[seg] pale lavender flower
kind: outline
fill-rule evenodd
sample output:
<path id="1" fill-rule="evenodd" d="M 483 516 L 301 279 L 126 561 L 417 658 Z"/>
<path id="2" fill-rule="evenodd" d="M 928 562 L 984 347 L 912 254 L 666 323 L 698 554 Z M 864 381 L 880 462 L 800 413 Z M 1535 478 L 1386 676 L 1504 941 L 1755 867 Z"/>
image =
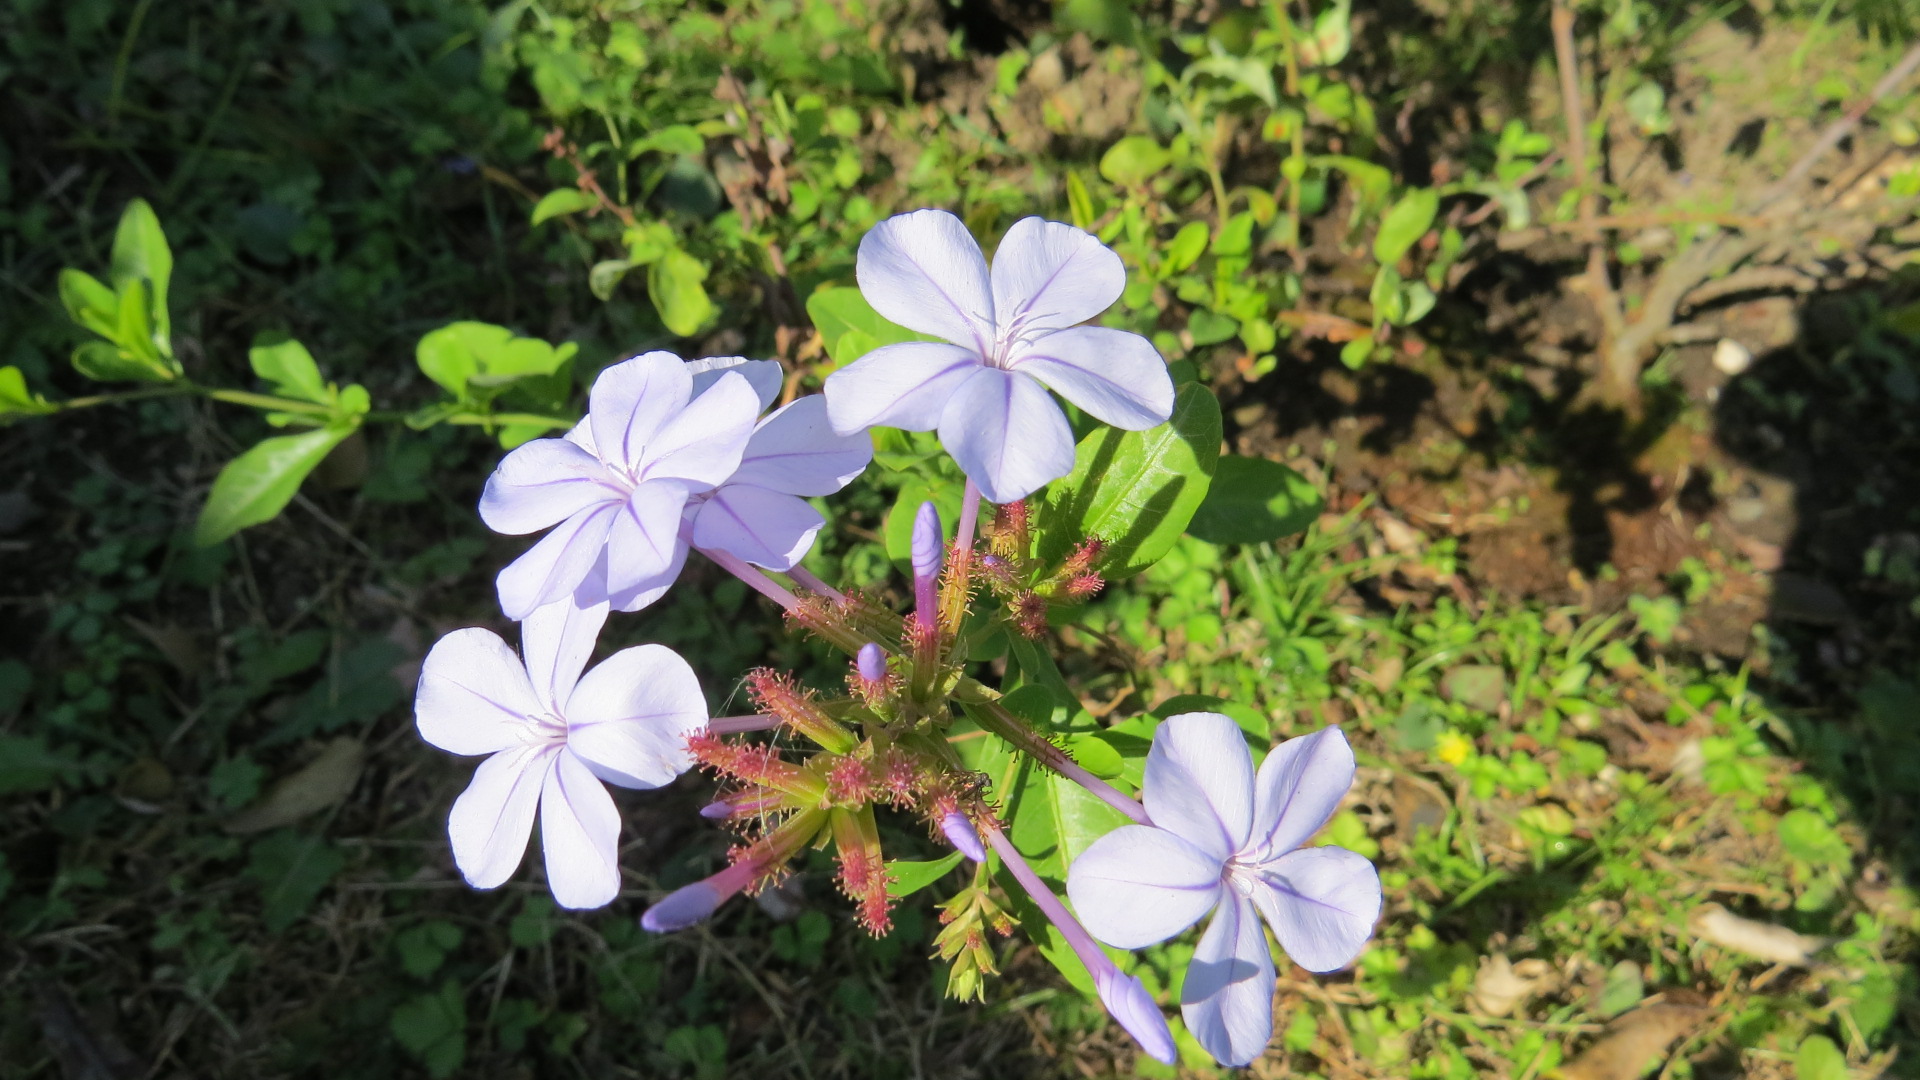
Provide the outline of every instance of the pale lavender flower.
<path id="1" fill-rule="evenodd" d="M 536 440 L 509 454 L 489 481 L 481 505 L 482 518 L 499 532 L 535 532 L 563 514 L 559 527 L 499 575 L 501 605 L 510 616 L 570 594 L 583 606 L 607 600 L 618 610 L 637 611 L 658 599 L 681 573 L 690 545 L 779 570 L 790 569 L 807 552 L 824 520 L 804 497 L 831 494 L 847 484 L 872 459 L 870 441 L 833 433 L 819 397 L 800 399 L 754 423 L 779 393 L 782 379 L 778 363 L 729 357 L 682 362 L 669 353 L 655 351 L 611 367 L 595 383 L 587 419 L 559 439 Z"/>
<path id="2" fill-rule="evenodd" d="M 1154 427 L 1170 417 L 1175 393 L 1164 361 L 1150 342 L 1137 334 L 1084 324 L 1118 300 L 1127 280 L 1120 258 L 1091 235 L 1073 226 L 1029 216 L 1007 230 L 990 269 L 977 244 L 958 217 L 931 208 L 889 218 L 869 231 L 859 247 L 855 272 L 864 297 L 879 314 L 907 328 L 945 340 L 885 345 L 828 377 L 825 390 L 834 430 L 850 434 L 878 424 L 910 430 L 938 430 L 941 443 L 991 503 L 1018 500 L 1073 469 L 1073 437 L 1062 409 L 1046 394 L 1049 388 L 1101 421 L 1132 431 Z"/>
<path id="3" fill-rule="evenodd" d="M 437 642 L 424 661 L 415 704 L 416 726 L 427 743 L 459 755 L 489 755 L 452 808 L 447 824 L 455 861 L 469 884 L 486 890 L 504 883 L 520 865 L 538 807 L 549 887 L 558 903 L 568 908 L 596 908 L 617 897 L 621 880 L 617 862 L 620 816 L 603 783 L 646 790 L 667 784 L 691 765 L 685 738 L 707 724 L 707 702 L 687 661 L 662 645 L 647 645 L 621 650 L 581 676 L 609 610 L 605 603 L 582 609 L 565 600 L 536 610 L 522 625 L 523 662 L 498 635 L 481 628 L 458 629 Z"/>
<path id="4" fill-rule="evenodd" d="M 1183 990 L 1183 1017 L 1200 1043 L 1223 1064 L 1245 1066 L 1262 1053 L 1270 1039 L 1276 974 L 1261 923 L 1263 918 L 1291 959 L 1307 971 L 1334 971 L 1354 959 L 1370 936 L 1383 902 L 1378 873 L 1364 857 L 1341 847 L 1301 847 L 1329 821 L 1353 781 L 1354 758 L 1342 732 L 1333 727 L 1274 746 L 1256 776 L 1247 746 L 1235 721 L 1214 712 L 1172 716 L 1158 731 L 1145 767 L 1143 801 L 1153 824 L 1125 826 L 1097 840 L 1070 866 L 1066 890 L 1092 935 L 1117 948 L 1139 948 L 1170 938 L 1217 908 L 1188 969 Z"/>
<path id="5" fill-rule="evenodd" d="M 861 646 L 856 655 L 856 667 L 860 679 L 868 683 L 877 684 L 886 678 L 887 672 L 886 658 L 884 652 L 876 643 L 869 642 Z"/>
<path id="6" fill-rule="evenodd" d="M 639 590 L 685 557 L 679 531 L 689 497 L 711 491 L 736 473 L 761 406 L 746 377 L 729 371 L 696 398 L 689 366 L 669 352 L 650 352 L 607 368 L 593 384 L 587 418 L 564 438 L 535 439 L 508 453 L 488 481 L 479 506 L 481 518 L 495 531 L 517 535 L 555 528 L 498 575 L 497 583 L 502 609 L 518 620 L 540 607 L 571 595 L 595 573 L 600 584 L 577 598 L 582 607 Z"/>

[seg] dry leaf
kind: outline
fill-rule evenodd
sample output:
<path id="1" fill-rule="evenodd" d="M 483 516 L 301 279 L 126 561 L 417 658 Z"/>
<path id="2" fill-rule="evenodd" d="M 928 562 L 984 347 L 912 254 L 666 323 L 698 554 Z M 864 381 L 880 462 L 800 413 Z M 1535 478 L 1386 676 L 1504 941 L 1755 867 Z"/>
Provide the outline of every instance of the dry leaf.
<path id="1" fill-rule="evenodd" d="M 1717 903 L 1706 903 L 1695 909 L 1688 917 L 1688 928 L 1702 940 L 1772 963 L 1805 966 L 1811 962 L 1811 956 L 1826 946 L 1830 940 L 1800 934 L 1784 927 L 1745 918 L 1731 913 Z"/>
<path id="2" fill-rule="evenodd" d="M 364 766 L 364 750 L 359 740 L 349 737 L 331 740 L 315 760 L 300 770 L 278 781 L 262 799 L 231 817 L 223 828 L 229 833 L 250 834 L 284 826 L 341 801 L 352 791 Z"/>
<path id="3" fill-rule="evenodd" d="M 205 671 L 207 664 L 206 650 L 202 647 L 198 635 L 174 622 L 151 624 L 132 616 L 126 616 L 125 621 L 161 653 L 162 657 L 184 676 L 197 677 Z"/>
<path id="4" fill-rule="evenodd" d="M 1703 1006 L 1663 1003 L 1642 1007 L 1624 1015 L 1599 1040 L 1560 1070 L 1561 1080 L 1636 1080 L 1665 1060 L 1669 1048 L 1675 1040 L 1697 1028 L 1712 1012 Z"/>
<path id="5" fill-rule="evenodd" d="M 1374 523 L 1387 547 L 1395 553 L 1404 557 L 1418 557 L 1424 548 L 1424 534 L 1393 515 L 1382 512 L 1374 514 Z"/>
<path id="6" fill-rule="evenodd" d="M 1508 1016 L 1528 997 L 1542 989 L 1552 976 L 1552 967 L 1543 960 L 1529 958 L 1513 965 L 1503 954 L 1483 957 L 1470 994 L 1471 1005 L 1482 1015 L 1499 1018 Z"/>

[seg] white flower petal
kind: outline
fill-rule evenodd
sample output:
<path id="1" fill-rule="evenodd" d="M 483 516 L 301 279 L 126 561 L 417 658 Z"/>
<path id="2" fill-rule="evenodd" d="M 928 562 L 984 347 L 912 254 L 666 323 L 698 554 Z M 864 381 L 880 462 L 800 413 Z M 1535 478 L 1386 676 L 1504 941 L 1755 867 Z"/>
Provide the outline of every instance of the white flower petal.
<path id="1" fill-rule="evenodd" d="M 583 417 L 561 437 L 566 441 L 570 442 L 598 458 L 597 445 L 593 438 L 591 417 Z"/>
<path id="2" fill-rule="evenodd" d="M 725 482 L 737 469 L 760 412 L 758 396 L 743 376 L 730 371 L 660 428 L 644 451 L 640 476 L 647 480 L 667 478 L 685 480 L 692 490 L 706 490 Z"/>
<path id="3" fill-rule="evenodd" d="M 510 535 L 525 534 L 545 529 L 594 505 L 622 497 L 620 488 L 609 482 L 607 467 L 590 453 L 566 439 L 539 439 L 523 444 L 505 456 L 487 480 L 479 506 L 480 517 L 492 531 Z"/>
<path id="4" fill-rule="evenodd" d="M 622 883 L 617 859 L 620 816 L 608 792 L 591 771 L 570 752 L 561 749 L 547 775 L 540 799 L 542 839 L 549 888 L 559 906 L 573 909 L 600 908 L 617 897 Z"/>
<path id="5" fill-rule="evenodd" d="M 640 582 L 658 575 L 673 562 L 676 547 L 684 543 L 680 534 L 688 494 L 685 484 L 676 480 L 651 480 L 637 486 L 627 501 L 620 506 L 607 538 L 607 588 L 610 595 L 616 595 L 631 589 Z"/>
<path id="6" fill-rule="evenodd" d="M 1272 1037 L 1272 1007 L 1277 978 L 1260 919 L 1251 902 L 1232 893 L 1228 902 L 1222 905 L 1197 946 L 1182 987 L 1182 1015 L 1191 1034 L 1223 1065 L 1243 1067 L 1261 1056 Z"/>
<path id="7" fill-rule="evenodd" d="M 976 369 L 949 401 L 938 430 L 942 445 L 990 503 L 1003 504 L 1018 500 L 1072 471 L 1074 460 L 1073 435 L 1062 411 L 1037 381 L 1018 373 L 985 367 Z"/>
<path id="8" fill-rule="evenodd" d="M 1017 351 L 1012 362 L 1013 369 L 1035 377 L 1064 398 L 1101 421 L 1126 430 L 1145 430 L 1165 422 L 1171 415 L 1176 395 L 1167 365 L 1149 340 L 1137 334 L 1099 327 L 1077 327 L 1043 335 Z"/>
<path id="9" fill-rule="evenodd" d="M 568 597 L 589 573 L 603 548 L 622 503 L 607 503 L 582 512 L 562 522 L 526 552 L 499 573 L 496 582 L 501 609 L 509 618 L 524 619 L 540 606 Z"/>
<path id="10" fill-rule="evenodd" d="M 959 218 L 942 210 L 925 209 L 889 218 L 873 227 L 860 241 L 856 262 L 856 276 L 863 296 L 880 315 L 904 327 L 970 347 L 983 356 L 991 349 L 994 312 L 987 265 L 978 245 Z"/>
<path id="11" fill-rule="evenodd" d="M 680 575 L 687 559 L 689 549 L 686 543 L 675 544 L 672 561 L 666 568 L 656 574 L 631 581 L 620 591 L 607 594 L 614 610 L 625 612 L 635 612 L 653 604 L 672 586 Z"/>
<path id="12" fill-rule="evenodd" d="M 752 485 L 792 495 L 821 496 L 837 493 L 862 472 L 873 458 L 872 440 L 863 432 L 839 436 L 830 422 L 825 396 L 812 395 L 798 399 L 762 420 L 750 437 L 739 468 L 727 483 Z"/>
<path id="13" fill-rule="evenodd" d="M 685 738 L 704 727 L 708 719 L 707 703 L 696 676 L 685 660 L 666 646 L 652 644 L 621 650 L 589 671 L 576 687 L 567 709 L 569 748 L 602 780 L 628 788 L 662 787 L 692 765 Z"/>
<path id="14" fill-rule="evenodd" d="M 448 817 L 448 833 L 455 861 L 469 885 L 488 890 L 505 882 L 519 866 L 530 834 L 543 783 L 560 748 L 554 743 L 525 744 L 496 754 L 480 764 L 469 787 L 455 801 Z"/>
<path id="15" fill-rule="evenodd" d="M 1255 861 L 1270 861 L 1302 846 L 1332 818 L 1356 775 L 1353 752 L 1340 728 L 1330 726 L 1308 735 L 1287 740 L 1274 747 L 1262 764 L 1256 783 L 1256 801 L 1248 852 Z"/>
<path id="16" fill-rule="evenodd" d="M 1175 833 L 1217 859 L 1224 860 L 1245 846 L 1252 818 L 1254 776 L 1250 752 L 1236 722 L 1219 713 L 1189 713 L 1169 717 L 1157 730 L 1144 770 L 1143 803 L 1154 824 Z"/>
<path id="17" fill-rule="evenodd" d="M 725 551 L 758 566 L 785 572 L 804 558 L 825 520 L 805 499 L 755 486 L 731 483 L 716 491 L 698 510 L 693 523 L 692 544 L 700 549 Z"/>
<path id="18" fill-rule="evenodd" d="M 423 663 L 415 700 L 416 727 L 425 741 L 443 750 L 462 755 L 488 754 L 521 744 L 531 716 L 541 707 L 520 660 L 499 636 L 480 627 L 455 630 L 437 641 Z"/>
<path id="19" fill-rule="evenodd" d="M 611 366 L 600 373 L 590 391 L 589 416 L 596 451 L 605 462 L 636 470 L 661 427 L 683 410 L 691 396 L 692 376 L 680 358 L 666 351 L 652 351 Z"/>
<path id="20" fill-rule="evenodd" d="M 1016 222 L 1005 234 L 994 256 L 990 275 L 997 329 L 1001 336 L 1071 326 L 1094 318 L 1118 300 L 1126 286 L 1126 271 L 1120 258 L 1092 235 L 1069 224 L 1029 217 Z"/>
<path id="21" fill-rule="evenodd" d="M 889 426 L 911 431 L 931 430 L 937 427 L 950 399 L 967 377 L 984 365 L 978 356 L 967 349 L 943 343 L 911 342 L 883 346 L 826 377 L 823 394 L 831 426 L 838 434 L 856 435 L 873 426 Z"/>
<path id="22" fill-rule="evenodd" d="M 1370 938 L 1382 908 L 1382 889 L 1376 868 L 1365 857 L 1339 846 L 1296 850 L 1260 867 L 1260 884 L 1252 896 L 1283 949 L 1296 964 L 1310 971 L 1325 972 L 1337 970 L 1355 959 Z"/>
<path id="23" fill-rule="evenodd" d="M 1082 923 L 1095 938 L 1117 948 L 1136 949 L 1168 939 L 1200 920 L 1220 899 L 1222 863 L 1170 832 L 1150 826 L 1130 825 L 1111 831 L 1091 844 L 1069 867 L 1066 890 Z"/>
<path id="24" fill-rule="evenodd" d="M 763 411 L 772 407 L 783 389 L 785 377 L 781 364 L 774 360 L 753 360 L 737 356 L 700 358 L 687 361 L 687 368 L 692 376 L 692 393 L 696 397 L 717 382 L 723 374 L 731 371 L 741 374 L 749 383 L 757 394 Z"/>
<path id="25" fill-rule="evenodd" d="M 568 696 L 592 652 L 609 613 L 609 606 L 604 599 L 585 605 L 580 604 L 577 593 L 538 608 L 522 622 L 521 646 L 526 662 L 526 673 L 546 710 L 553 715 L 560 715 Z"/>

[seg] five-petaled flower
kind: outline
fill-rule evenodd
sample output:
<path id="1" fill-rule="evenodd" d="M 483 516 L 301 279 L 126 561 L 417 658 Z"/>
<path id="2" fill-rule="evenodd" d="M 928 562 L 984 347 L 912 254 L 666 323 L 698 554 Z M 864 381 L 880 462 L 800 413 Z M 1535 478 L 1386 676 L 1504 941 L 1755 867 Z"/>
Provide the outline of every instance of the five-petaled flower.
<path id="1" fill-rule="evenodd" d="M 1095 841 L 1069 868 L 1067 890 L 1082 921 L 1095 937 L 1118 948 L 1139 948 L 1167 939 L 1218 909 L 1197 947 L 1182 990 L 1183 1016 L 1199 1042 L 1224 1065 L 1246 1065 L 1260 1055 L 1270 1040 L 1276 973 L 1261 923 L 1263 918 L 1294 963 L 1315 972 L 1335 970 L 1353 959 L 1370 936 L 1383 902 L 1378 874 L 1367 859 L 1341 846 L 1301 847 L 1329 821 L 1353 781 L 1354 759 L 1342 732 L 1332 727 L 1278 744 L 1255 774 L 1249 750 L 1235 721 L 1214 712 L 1172 716 L 1158 731 L 1145 767 L 1143 801 L 1153 824 L 1125 826 Z"/>
<path id="2" fill-rule="evenodd" d="M 1075 445 L 1065 414 L 1047 394 L 1048 387 L 1099 420 L 1130 431 L 1154 427 L 1170 417 L 1175 393 L 1166 365 L 1154 346 L 1139 334 L 1083 324 L 1114 304 L 1126 287 L 1122 261 L 1094 237 L 1074 226 L 1030 217 L 1016 222 L 1003 237 L 990 270 L 980 248 L 957 217 L 930 208 L 896 216 L 870 229 L 858 249 L 856 273 L 863 296 L 879 314 L 907 328 L 945 340 L 884 345 L 826 379 L 827 408 L 835 431 L 850 434 L 878 424 L 910 430 L 938 430 L 941 443 L 990 502 L 1009 503 L 1072 471 Z"/>
<path id="3" fill-rule="evenodd" d="M 677 579 L 691 546 L 723 551 L 770 569 L 788 570 L 806 553 L 824 520 L 804 498 L 836 492 L 864 469 L 872 454 L 868 440 L 834 434 L 818 397 L 797 400 L 755 423 L 780 390 L 781 374 L 776 362 L 722 357 L 686 362 L 667 352 L 651 352 L 610 367 L 593 384 L 588 416 L 564 437 L 531 441 L 507 455 L 488 482 L 480 504 L 481 517 L 496 532 L 525 533 L 558 526 L 498 575 L 500 604 L 508 616 L 522 619 L 535 608 L 571 595 L 581 607 L 608 600 L 618 610 L 634 611 L 653 603 Z"/>
<path id="4" fill-rule="evenodd" d="M 605 603 L 582 609 L 565 600 L 539 609 L 522 624 L 523 663 L 497 634 L 477 627 L 454 631 L 437 642 L 424 661 L 415 706 L 417 728 L 427 742 L 458 755 L 489 755 L 452 807 L 447 827 L 455 860 L 467 882 L 480 889 L 498 887 L 520 866 L 538 807 L 549 887 L 558 903 L 568 908 L 598 908 L 617 897 L 621 881 L 617 860 L 620 814 L 602 783 L 650 790 L 668 783 L 691 766 L 685 737 L 704 728 L 709 715 L 697 677 L 684 659 L 664 646 L 652 644 L 621 650 L 581 676 L 609 610 Z"/>

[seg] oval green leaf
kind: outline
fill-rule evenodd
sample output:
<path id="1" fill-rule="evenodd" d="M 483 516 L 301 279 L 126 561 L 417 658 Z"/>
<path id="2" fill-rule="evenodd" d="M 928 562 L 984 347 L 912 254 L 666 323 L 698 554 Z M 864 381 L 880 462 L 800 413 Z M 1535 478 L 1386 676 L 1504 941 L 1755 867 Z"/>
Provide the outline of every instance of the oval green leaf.
<path id="1" fill-rule="evenodd" d="M 577 188 L 562 188 L 547 193 L 535 205 L 531 213 L 531 224 L 536 226 L 552 218 L 592 209 L 597 203 L 593 196 Z"/>
<path id="2" fill-rule="evenodd" d="M 1153 564 L 1173 546 L 1207 496 L 1219 454 L 1222 429 L 1220 406 L 1211 391 L 1196 382 L 1179 388 L 1170 421 L 1150 430 L 1133 432 L 1103 426 L 1078 443 L 1074 471 L 1049 489 L 1035 516 L 1041 560 L 1055 564 L 1087 538 L 1100 538 L 1106 546 L 1098 571 L 1110 579 L 1130 576 Z"/>
<path id="3" fill-rule="evenodd" d="M 1375 259 L 1385 266 L 1397 263 L 1430 228 L 1437 214 L 1440 199 L 1437 190 L 1430 188 L 1416 188 L 1409 191 L 1389 209 L 1382 219 L 1374 244 Z"/>
<path id="4" fill-rule="evenodd" d="M 1218 461 L 1207 496 L 1186 530 L 1198 539 L 1217 544 L 1244 544 L 1268 542 L 1301 532 L 1316 520 L 1325 506 L 1320 493 L 1300 474 L 1279 462 L 1228 454 Z"/>
<path id="5" fill-rule="evenodd" d="M 228 463 L 217 476 L 195 528 L 194 542 L 204 547 L 221 542 L 244 528 L 270 520 L 281 512 L 296 492 L 301 482 L 358 424 L 316 429 L 305 433 L 267 438 Z"/>

